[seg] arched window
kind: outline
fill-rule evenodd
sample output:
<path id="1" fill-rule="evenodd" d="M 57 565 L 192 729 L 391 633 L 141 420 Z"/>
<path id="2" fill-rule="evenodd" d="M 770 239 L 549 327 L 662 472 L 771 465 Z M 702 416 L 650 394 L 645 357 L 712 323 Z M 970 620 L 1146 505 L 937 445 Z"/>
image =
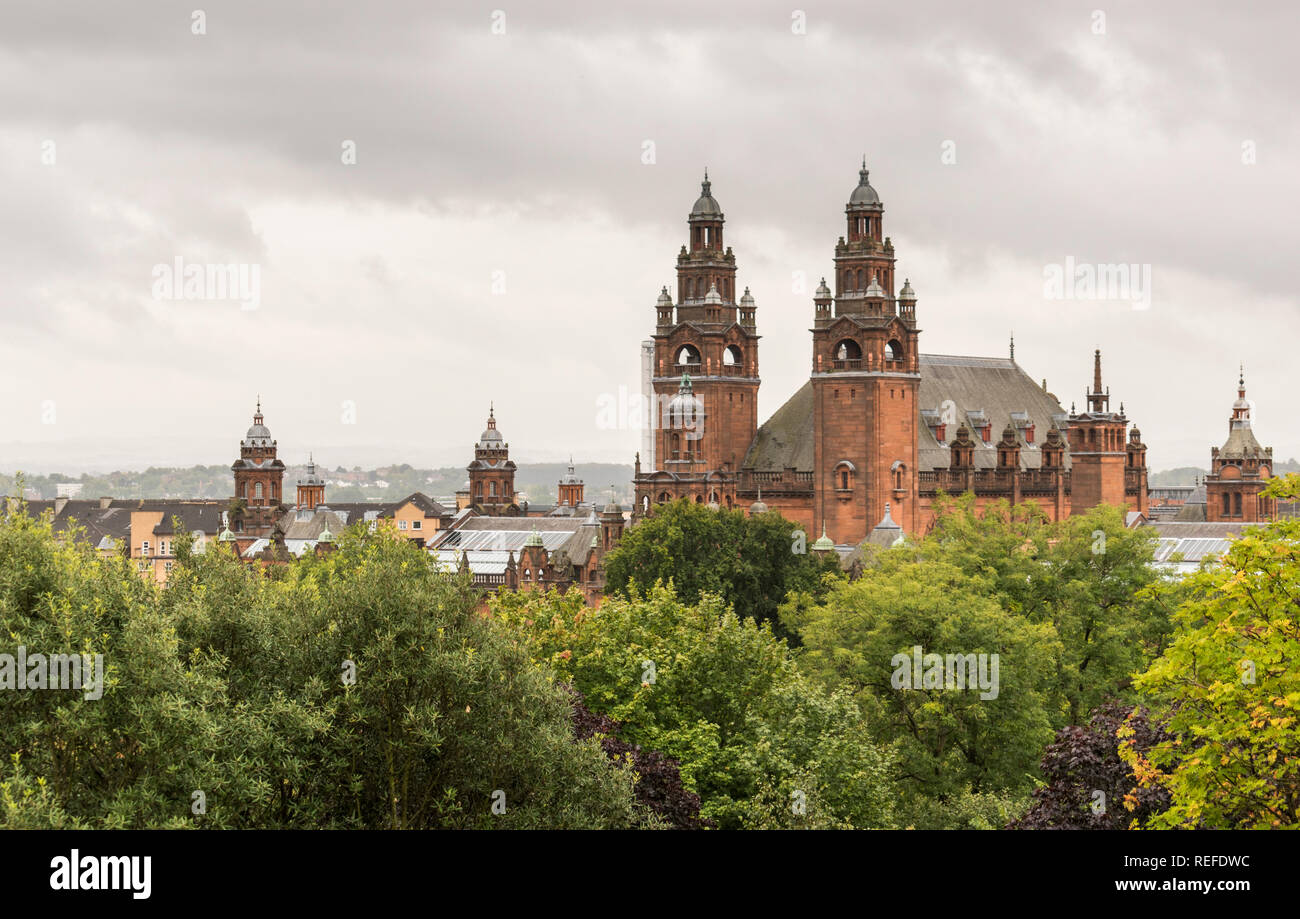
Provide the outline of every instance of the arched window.
<path id="1" fill-rule="evenodd" d="M 489 483 L 489 497 L 497 497 L 497 492 L 496 483 L 497 482 L 493 481 Z"/>
<path id="2" fill-rule="evenodd" d="M 861 348 L 857 342 L 851 339 L 844 339 L 836 344 L 833 351 L 834 366 L 838 369 L 855 368 L 860 361 L 862 356 Z"/>
<path id="3" fill-rule="evenodd" d="M 261 482 L 256 482 L 254 489 L 254 499 L 260 501 L 263 497 L 263 486 Z"/>
<path id="4" fill-rule="evenodd" d="M 657 503 L 661 504 L 668 503 L 671 499 L 671 495 L 667 492 L 661 492 L 657 499 Z"/>
<path id="5" fill-rule="evenodd" d="M 692 365 L 697 365 L 701 363 L 700 351 L 691 344 L 684 344 L 678 351 L 676 357 L 676 361 L 679 366 Z"/>
<path id="6" fill-rule="evenodd" d="M 891 340 L 885 344 L 885 359 L 888 361 L 898 361 L 902 360 L 903 354 L 903 349 L 901 343 L 896 340 Z"/>
<path id="7" fill-rule="evenodd" d="M 727 346 L 723 353 L 723 365 L 729 367 L 736 367 L 741 366 L 743 357 L 740 348 L 734 344 Z"/>
<path id="8" fill-rule="evenodd" d="M 643 513 L 648 513 L 650 503 L 650 499 L 648 495 L 644 495 L 642 499 L 642 507 Z"/>

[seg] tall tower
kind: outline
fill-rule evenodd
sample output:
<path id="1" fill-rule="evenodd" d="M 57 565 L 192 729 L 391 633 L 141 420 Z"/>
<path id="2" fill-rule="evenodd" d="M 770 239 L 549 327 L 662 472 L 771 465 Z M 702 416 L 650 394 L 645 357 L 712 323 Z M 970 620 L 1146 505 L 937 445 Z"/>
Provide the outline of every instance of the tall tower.
<path id="1" fill-rule="evenodd" d="M 1272 448 L 1261 447 L 1252 430 L 1251 404 L 1246 398 L 1243 369 L 1239 377 L 1238 398 L 1234 403 L 1229 421 L 1229 438 L 1221 448 L 1212 448 L 1210 473 L 1206 478 L 1206 520 L 1211 521 L 1225 521 L 1251 523 L 1273 519 L 1276 515 L 1276 501 L 1260 496 L 1273 472 Z"/>
<path id="2" fill-rule="evenodd" d="M 572 456 L 569 462 L 567 472 L 559 479 L 557 491 L 557 503 L 562 506 L 576 508 L 583 502 L 584 490 L 584 482 L 576 476 Z"/>
<path id="3" fill-rule="evenodd" d="M 829 537 L 839 544 L 860 542 L 884 516 L 887 502 L 894 519 L 908 532 L 916 532 L 918 521 L 916 493 L 919 366 L 919 333 L 915 314 L 916 296 L 909 283 L 894 297 L 894 252 L 891 240 L 883 235 L 883 205 L 875 189 L 869 184 L 865 160 L 846 208 L 847 233 L 835 247 L 835 298 L 823 280 L 815 295 L 811 378 L 814 404 L 814 531 L 825 528 Z"/>
<path id="4" fill-rule="evenodd" d="M 306 478 L 297 480 L 297 507 L 304 509 L 313 509 L 320 504 L 324 504 L 325 482 L 317 473 L 313 457 L 309 455 Z"/>
<path id="5" fill-rule="evenodd" d="M 467 467 L 469 474 L 471 503 L 487 514 L 493 516 L 504 516 L 518 514 L 514 499 L 514 477 L 516 466 L 509 458 L 508 444 L 497 429 L 493 406 L 490 411 L 485 428 L 475 446 L 475 460 Z"/>
<path id="6" fill-rule="evenodd" d="M 1101 352 L 1097 348 L 1094 357 L 1094 377 L 1091 390 L 1086 393 L 1087 411 L 1069 415 L 1069 439 L 1071 463 L 1071 514 L 1084 511 L 1103 503 L 1124 508 L 1126 504 L 1125 471 L 1129 458 L 1125 437 L 1128 421 L 1122 412 L 1111 412 L 1109 405 L 1109 390 L 1102 387 Z"/>
<path id="7" fill-rule="evenodd" d="M 277 446 L 264 422 L 259 397 L 252 424 L 240 444 L 240 458 L 231 466 L 235 483 L 235 499 L 244 502 L 244 512 L 235 519 L 235 530 L 243 535 L 262 537 L 270 535 L 276 522 L 282 497 L 281 489 L 285 465 L 277 458 Z"/>
<path id="8" fill-rule="evenodd" d="M 637 482 L 638 499 L 688 496 L 729 506 L 734 503 L 737 471 L 757 431 L 757 397 L 760 384 L 755 300 L 747 289 L 736 299 L 736 263 L 731 248 L 724 246 L 724 216 L 705 173 L 700 195 L 688 216 L 688 244 L 682 246 L 677 258 L 677 306 L 665 286 L 657 300 L 652 365 L 654 448 L 647 457 L 651 467 Z M 686 430 L 674 424 L 686 416 L 680 410 L 687 397 L 699 403 L 688 416 L 699 423 Z M 679 412 L 669 410 L 675 402 Z"/>

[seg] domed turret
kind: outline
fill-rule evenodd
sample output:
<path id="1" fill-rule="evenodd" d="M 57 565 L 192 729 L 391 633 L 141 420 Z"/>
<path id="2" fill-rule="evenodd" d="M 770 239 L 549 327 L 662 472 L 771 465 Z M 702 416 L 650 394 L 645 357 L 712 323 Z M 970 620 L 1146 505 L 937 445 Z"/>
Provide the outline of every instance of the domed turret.
<path id="1" fill-rule="evenodd" d="M 905 279 L 904 285 L 899 294 L 898 300 L 903 301 L 915 302 L 917 298 L 914 290 L 910 284 L 910 279 Z"/>
<path id="2" fill-rule="evenodd" d="M 711 193 L 711 185 L 706 170 L 701 188 L 701 194 L 693 206 L 690 215 L 692 219 L 698 218 L 709 219 L 721 219 L 723 215 L 720 205 Z"/>
<path id="3" fill-rule="evenodd" d="M 877 192 L 869 183 L 869 175 L 864 157 L 862 167 L 859 173 L 859 183 L 852 193 L 848 203 L 849 207 L 868 207 L 877 209 L 881 207 L 881 200 Z"/>
<path id="4" fill-rule="evenodd" d="M 822 535 L 813 543 L 812 547 L 813 551 L 822 552 L 833 551 L 835 546 L 834 542 L 828 537 L 825 524 L 824 522 Z"/>
<path id="5" fill-rule="evenodd" d="M 688 374 L 684 373 L 678 391 L 668 405 L 669 428 L 696 431 L 702 429 L 705 417 L 705 408 L 703 402 L 693 394 L 692 384 Z"/>
<path id="6" fill-rule="evenodd" d="M 259 396 L 252 424 L 248 429 L 244 438 L 241 442 L 241 447 L 271 447 L 274 443 L 269 429 L 264 422 L 264 417 L 260 408 L 260 398 Z"/>
<path id="7" fill-rule="evenodd" d="M 484 449 L 489 449 L 500 448 L 504 441 L 502 434 L 497 429 L 494 414 L 494 406 L 490 406 L 490 412 L 486 427 L 480 437 L 478 444 L 479 448 Z"/>

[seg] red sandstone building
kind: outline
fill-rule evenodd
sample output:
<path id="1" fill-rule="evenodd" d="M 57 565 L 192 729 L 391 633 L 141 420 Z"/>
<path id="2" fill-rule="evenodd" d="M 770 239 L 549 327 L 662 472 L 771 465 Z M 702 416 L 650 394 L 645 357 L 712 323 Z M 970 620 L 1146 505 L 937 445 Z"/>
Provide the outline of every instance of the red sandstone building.
<path id="1" fill-rule="evenodd" d="M 846 232 L 834 246 L 834 293 L 823 280 L 813 297 L 809 380 L 762 425 L 758 425 L 759 343 L 755 301 L 747 288 L 737 301 L 736 258 L 724 241 L 724 215 L 707 178 L 688 218 L 688 240 L 677 256 L 677 303 L 664 288 L 657 301 L 650 380 L 655 400 L 651 456 L 636 458 L 636 514 L 645 514 L 652 505 L 682 497 L 721 506 L 771 508 L 842 545 L 859 543 L 888 515 L 908 533 L 924 532 L 933 523 L 933 502 L 938 493 L 974 492 L 980 506 L 999 500 L 1036 502 L 1054 519 L 1104 503 L 1143 513 L 1147 511 L 1146 447 L 1102 383 L 1100 350 L 1096 352 L 1085 411 L 1067 411 L 1010 357 L 1006 359 L 921 353 L 916 293 L 906 279 L 897 293 L 894 244 L 883 232 L 883 205 L 864 165 L 846 207 Z"/>
<path id="2" fill-rule="evenodd" d="M 1229 436 L 1222 448 L 1211 448 L 1211 469 L 1205 480 L 1205 519 L 1210 522 L 1227 522 L 1250 523 L 1273 519 L 1277 513 L 1276 500 L 1263 497 L 1261 493 L 1272 475 L 1273 449 L 1261 447 L 1252 430 L 1251 406 L 1246 397 L 1243 371 L 1238 384 L 1238 399 L 1234 402 L 1229 422 Z"/>

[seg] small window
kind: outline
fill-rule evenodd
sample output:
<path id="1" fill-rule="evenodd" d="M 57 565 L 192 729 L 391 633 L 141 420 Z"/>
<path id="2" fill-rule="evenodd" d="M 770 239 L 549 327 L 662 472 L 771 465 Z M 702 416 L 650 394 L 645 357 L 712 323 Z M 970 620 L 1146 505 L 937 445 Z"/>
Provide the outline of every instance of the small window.
<path id="1" fill-rule="evenodd" d="M 403 520 L 398 520 L 398 529 L 403 531 L 407 529 L 407 521 Z"/>
<path id="2" fill-rule="evenodd" d="M 422 521 L 416 520 L 411 522 L 412 529 L 418 530 L 422 529 Z"/>

